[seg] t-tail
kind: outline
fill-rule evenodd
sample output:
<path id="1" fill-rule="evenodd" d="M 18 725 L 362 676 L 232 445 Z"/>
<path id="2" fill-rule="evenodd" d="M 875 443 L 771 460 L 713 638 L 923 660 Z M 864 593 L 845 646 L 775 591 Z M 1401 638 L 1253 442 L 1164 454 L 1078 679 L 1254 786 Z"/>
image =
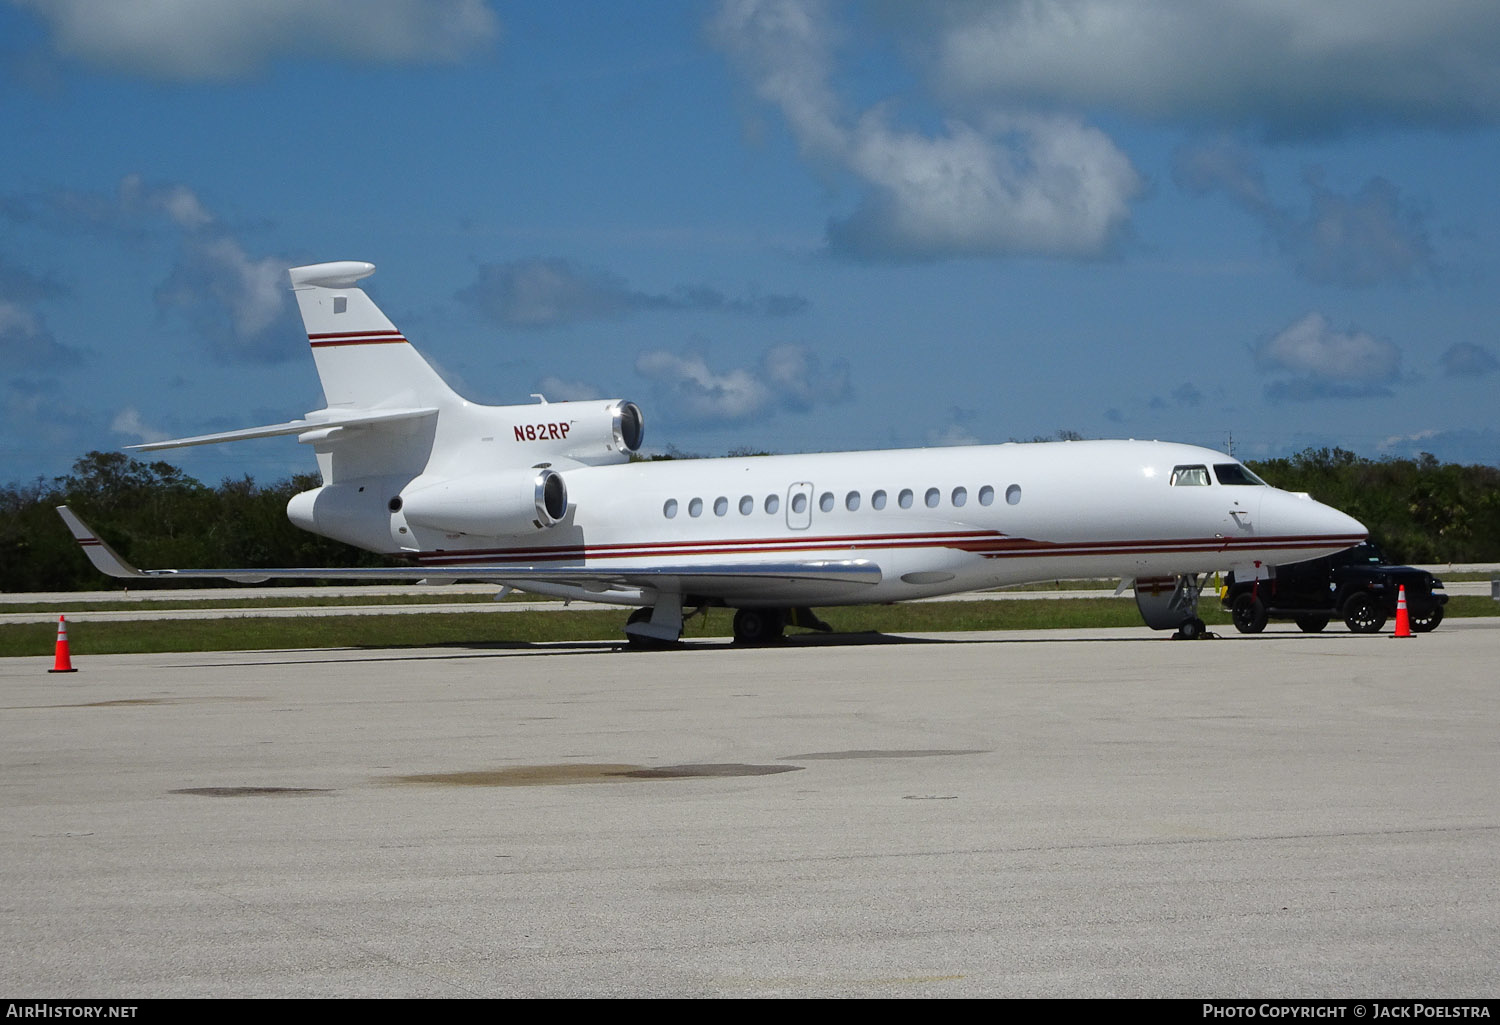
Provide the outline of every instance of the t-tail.
<path id="1" fill-rule="evenodd" d="M 369 262 L 343 261 L 292 268 L 288 273 L 306 331 L 328 409 L 432 408 L 440 411 L 460 406 L 463 402 L 356 283 L 374 273 L 376 267 Z"/>
<path id="2" fill-rule="evenodd" d="M 290 519 L 305 529 L 377 551 L 411 549 L 418 530 L 495 537 L 544 530 L 564 520 L 569 509 L 563 473 L 568 467 L 625 462 L 641 445 L 643 420 L 635 404 L 617 400 L 591 400 L 506 406 L 481 406 L 459 397 L 357 284 L 376 270 L 370 262 L 342 261 L 291 268 L 289 274 L 325 397 L 325 407 L 284 423 L 132 446 L 147 451 L 292 434 L 315 450 L 324 487 L 296 496 L 287 507 Z"/>

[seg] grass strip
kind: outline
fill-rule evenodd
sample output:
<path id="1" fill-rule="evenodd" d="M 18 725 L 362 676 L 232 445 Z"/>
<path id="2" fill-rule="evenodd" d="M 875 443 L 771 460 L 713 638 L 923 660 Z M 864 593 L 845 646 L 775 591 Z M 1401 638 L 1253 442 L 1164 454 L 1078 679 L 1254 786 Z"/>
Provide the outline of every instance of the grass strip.
<path id="1" fill-rule="evenodd" d="M 613 611 L 556 611 L 495 614 L 450 612 L 383 616 L 343 616 L 278 619 L 161 620 L 120 623 L 78 623 L 68 626 L 73 657 L 103 654 L 345 647 L 420 647 L 453 644 L 514 644 L 577 640 L 621 640 L 628 610 Z M 934 632 L 1143 626 L 1132 597 L 1036 601 L 934 602 L 819 609 L 819 614 L 839 632 L 922 633 Z M 50 657 L 54 652 L 56 625 L 46 623 L 0 625 L 0 657 Z M 728 637 L 732 632 L 732 610 L 714 609 L 687 622 L 685 638 Z M 1486 597 L 1454 596 L 1447 605 L 1448 617 L 1500 615 L 1500 605 Z M 1207 598 L 1199 609 L 1210 629 L 1231 629 L 1228 614 Z M 1343 629 L 1336 621 L 1328 629 Z"/>

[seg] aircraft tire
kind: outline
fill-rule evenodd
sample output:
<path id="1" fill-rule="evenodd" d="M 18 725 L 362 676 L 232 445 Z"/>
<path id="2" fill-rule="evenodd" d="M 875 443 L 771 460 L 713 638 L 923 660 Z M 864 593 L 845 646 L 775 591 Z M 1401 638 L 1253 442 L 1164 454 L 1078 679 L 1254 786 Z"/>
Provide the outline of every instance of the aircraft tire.
<path id="1" fill-rule="evenodd" d="M 1173 635 L 1173 639 L 1188 640 L 1204 639 L 1207 635 L 1207 628 L 1205 623 L 1201 618 L 1193 617 L 1182 622 L 1177 630 Z"/>
<path id="2" fill-rule="evenodd" d="M 1387 618 L 1373 599 L 1363 592 L 1355 592 L 1348 597 L 1343 606 L 1342 613 L 1346 625 L 1351 632 L 1360 633 L 1377 633 L 1384 627 Z"/>
<path id="3" fill-rule="evenodd" d="M 785 625 L 785 616 L 781 609 L 753 608 L 745 608 L 736 611 L 733 622 L 734 643 L 742 645 L 761 645 L 773 642 L 782 636 Z"/>
<path id="4" fill-rule="evenodd" d="M 1234 625 L 1239 632 L 1249 634 L 1262 632 L 1267 624 L 1268 612 L 1263 602 L 1250 592 L 1244 592 L 1235 598 L 1231 606 L 1231 614 Z"/>
<path id="5" fill-rule="evenodd" d="M 1309 633 L 1321 632 L 1328 624 L 1330 617 L 1323 615 L 1302 615 L 1295 617 L 1295 622 L 1301 631 Z"/>

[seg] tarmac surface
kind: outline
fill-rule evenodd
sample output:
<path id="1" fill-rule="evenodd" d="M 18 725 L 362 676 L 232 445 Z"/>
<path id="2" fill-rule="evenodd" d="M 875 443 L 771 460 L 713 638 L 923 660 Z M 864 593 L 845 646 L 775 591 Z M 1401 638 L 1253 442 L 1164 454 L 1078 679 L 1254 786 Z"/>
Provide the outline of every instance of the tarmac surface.
<path id="1" fill-rule="evenodd" d="M 1412 640 L 1273 626 L 1260 636 L 1177 643 L 1143 628 L 808 639 L 752 651 L 705 640 L 668 652 L 629 653 L 601 643 L 83 657 L 72 675 L 48 675 L 49 659 L 0 658 L 0 991 L 17 997 L 1048 996 L 1493 998 L 1500 990 L 1500 619 L 1456 619 Z"/>

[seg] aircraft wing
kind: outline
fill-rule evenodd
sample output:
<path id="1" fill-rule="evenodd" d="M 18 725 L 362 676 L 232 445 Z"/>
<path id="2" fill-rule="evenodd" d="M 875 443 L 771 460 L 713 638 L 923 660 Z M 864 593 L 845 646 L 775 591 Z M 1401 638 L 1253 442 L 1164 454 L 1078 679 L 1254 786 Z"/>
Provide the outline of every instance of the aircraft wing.
<path id="1" fill-rule="evenodd" d="M 300 419 L 276 424 L 129 446 L 130 450 L 151 451 L 258 438 L 328 431 L 339 428 L 368 426 L 422 418 L 437 414 L 437 408 L 371 410 L 325 418 Z"/>
<path id="2" fill-rule="evenodd" d="M 526 588 L 529 583 L 573 585 L 604 593 L 631 588 L 649 588 L 676 593 L 703 593 L 721 597 L 754 597 L 763 592 L 772 593 L 790 583 L 819 588 L 843 585 L 875 585 L 883 578 L 879 566 L 868 559 L 816 560 L 746 563 L 699 563 L 688 566 L 622 565 L 607 567 L 573 567 L 483 564 L 446 564 L 441 567 L 316 567 L 273 569 L 138 569 L 122 558 L 65 505 L 57 507 L 59 514 L 95 568 L 109 576 L 128 579 L 227 579 L 242 583 L 259 583 L 272 579 L 485 581 Z"/>

